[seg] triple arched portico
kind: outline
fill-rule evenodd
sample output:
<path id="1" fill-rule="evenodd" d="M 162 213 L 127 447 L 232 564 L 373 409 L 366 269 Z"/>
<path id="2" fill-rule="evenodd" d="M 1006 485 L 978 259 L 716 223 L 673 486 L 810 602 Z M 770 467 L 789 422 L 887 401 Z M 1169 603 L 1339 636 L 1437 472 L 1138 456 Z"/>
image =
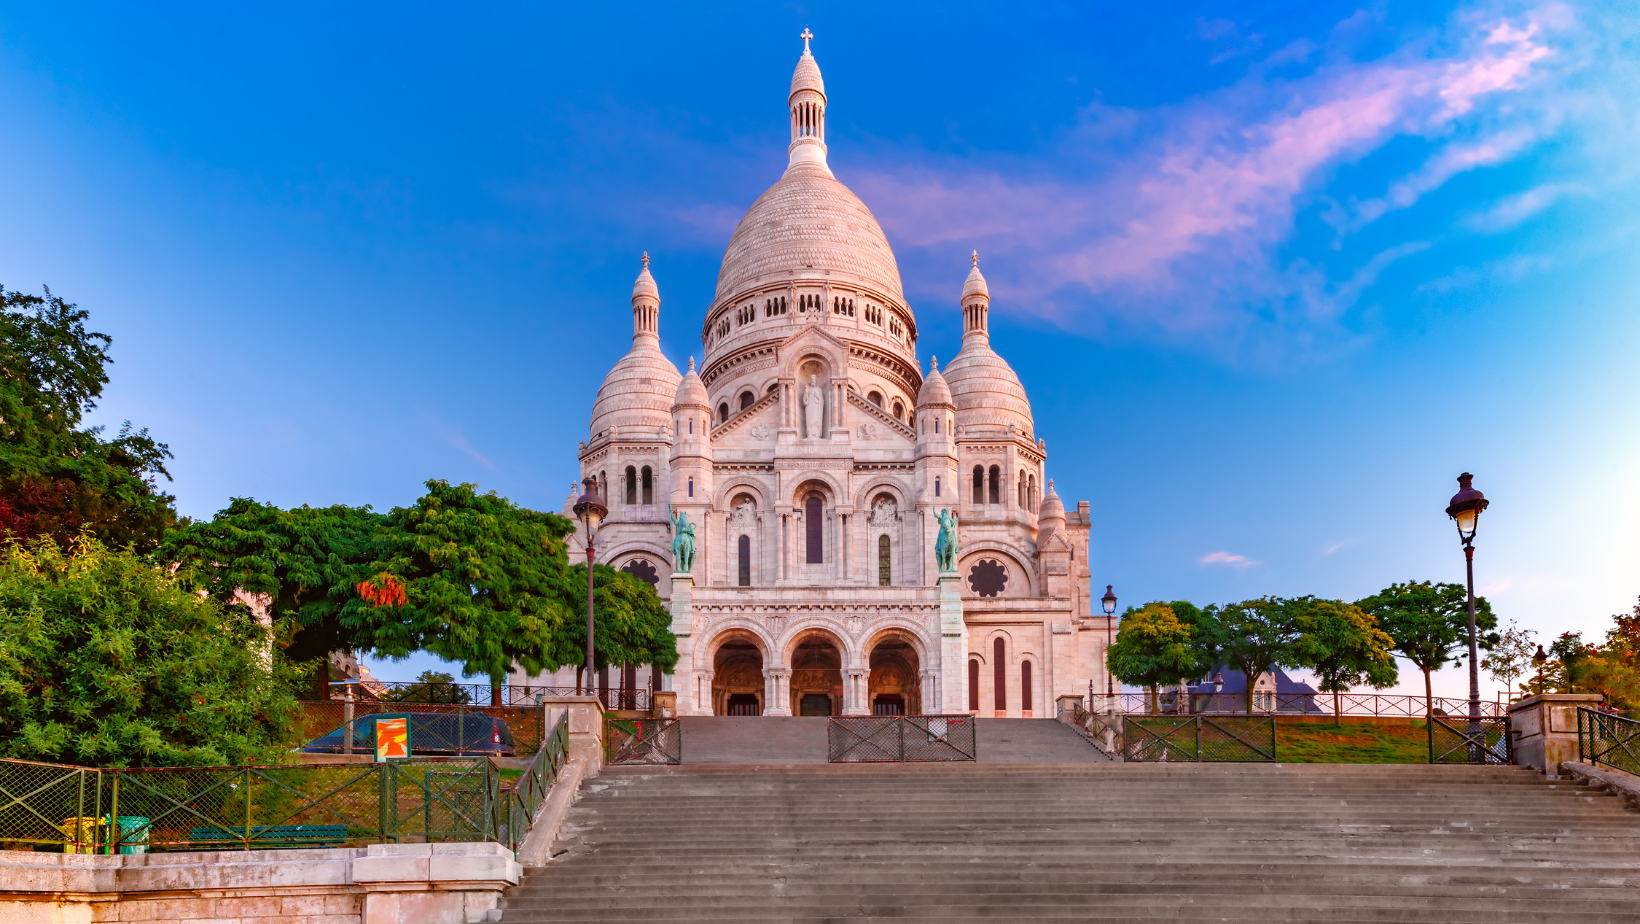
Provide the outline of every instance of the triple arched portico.
<path id="1" fill-rule="evenodd" d="M 863 637 L 847 620 L 823 617 L 791 622 L 776 617 L 759 619 L 727 619 L 715 625 L 709 638 L 696 650 L 694 695 L 698 713 L 721 715 L 812 715 L 918 714 L 939 701 L 937 650 L 917 627 L 879 624 Z"/>

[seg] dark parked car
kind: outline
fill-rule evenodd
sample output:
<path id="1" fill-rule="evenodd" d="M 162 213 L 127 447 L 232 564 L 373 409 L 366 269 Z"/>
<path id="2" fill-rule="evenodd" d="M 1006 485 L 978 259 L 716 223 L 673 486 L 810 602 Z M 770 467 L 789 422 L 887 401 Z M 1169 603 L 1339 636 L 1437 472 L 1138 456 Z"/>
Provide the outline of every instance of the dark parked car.
<path id="1" fill-rule="evenodd" d="M 508 725 L 500 719 L 474 713 L 421 713 L 412 712 L 370 715 L 354 719 L 353 753 L 373 753 L 375 749 L 374 735 L 375 721 L 379 719 L 404 717 L 409 719 L 411 752 L 413 756 L 448 756 L 465 755 L 516 756 L 514 740 Z M 310 742 L 301 749 L 306 753 L 344 753 L 344 727 L 340 727 Z"/>

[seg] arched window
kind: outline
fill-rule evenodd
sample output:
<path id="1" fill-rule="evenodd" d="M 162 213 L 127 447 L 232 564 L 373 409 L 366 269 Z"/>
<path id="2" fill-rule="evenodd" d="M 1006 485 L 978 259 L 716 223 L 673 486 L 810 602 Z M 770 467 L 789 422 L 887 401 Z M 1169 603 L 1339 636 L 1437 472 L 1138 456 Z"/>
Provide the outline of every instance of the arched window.
<path id="1" fill-rule="evenodd" d="M 751 556 L 749 535 L 742 535 L 738 538 L 737 545 L 738 571 L 738 585 L 743 587 L 750 586 L 751 572 Z"/>
<path id="2" fill-rule="evenodd" d="M 997 712 L 1006 712 L 1006 692 L 1005 643 L 1001 637 L 994 640 L 994 654 L 993 658 L 994 676 L 994 707 Z"/>
<path id="3" fill-rule="evenodd" d="M 867 398 L 871 403 L 880 408 L 883 406 L 883 395 L 879 392 L 874 390 L 868 393 Z"/>
<path id="4" fill-rule="evenodd" d="M 973 471 L 973 504 L 979 505 L 984 503 L 984 476 L 982 467 L 976 466 Z"/>
<path id="5" fill-rule="evenodd" d="M 934 432 L 936 435 L 940 433 L 940 419 L 936 416 L 934 419 Z"/>
<path id="6" fill-rule="evenodd" d="M 1027 500 L 1029 508 L 1033 513 L 1037 510 L 1037 489 L 1034 474 L 1028 478 Z"/>
<path id="7" fill-rule="evenodd" d="M 892 578 L 891 559 L 891 541 L 888 535 L 884 534 L 879 537 L 878 544 L 878 572 L 879 586 L 890 586 Z"/>
<path id="8" fill-rule="evenodd" d="M 1032 664 L 1027 660 L 1021 663 L 1021 710 L 1026 713 L 1032 710 Z"/>
<path id="9" fill-rule="evenodd" d="M 719 421 L 720 423 L 726 421 L 729 414 L 729 407 L 726 401 L 719 405 L 718 411 Z"/>
<path id="10" fill-rule="evenodd" d="M 938 477 L 936 477 L 935 482 L 935 490 L 934 495 L 937 497 L 941 496 L 941 479 Z"/>
<path id="11" fill-rule="evenodd" d="M 1027 508 L 1026 493 L 1026 480 L 1025 475 L 1022 471 L 1019 475 L 1017 491 L 1018 505 L 1021 509 Z"/>
<path id="12" fill-rule="evenodd" d="M 651 468 L 648 466 L 643 466 L 641 473 L 642 502 L 645 506 L 653 504 L 653 477 Z"/>
<path id="13" fill-rule="evenodd" d="M 904 408 L 903 403 L 897 400 L 893 404 L 893 413 L 896 419 L 904 420 Z"/>
<path id="14" fill-rule="evenodd" d="M 626 470 L 625 504 L 634 506 L 637 502 L 637 478 L 636 469 L 629 465 Z"/>
<path id="15" fill-rule="evenodd" d="M 989 504 L 1000 504 L 1000 470 L 998 466 L 992 466 L 989 471 Z"/>
<path id="16" fill-rule="evenodd" d="M 694 494 L 694 487 L 693 478 L 689 477 L 687 484 L 688 496 L 693 498 Z"/>
<path id="17" fill-rule="evenodd" d="M 604 499 L 608 499 L 607 482 L 607 473 L 601 471 L 598 476 L 598 496 Z"/>
<path id="18" fill-rule="evenodd" d="M 750 406 L 756 400 L 753 391 L 747 390 L 740 395 L 739 404 L 739 409 L 743 410 Z"/>
<path id="19" fill-rule="evenodd" d="M 823 506 L 821 496 L 812 493 L 805 502 L 806 556 L 806 563 L 813 564 L 823 563 L 823 523 L 822 518 Z"/>
<path id="20" fill-rule="evenodd" d="M 691 418 L 688 422 L 688 432 L 693 435 L 693 419 Z"/>
<path id="21" fill-rule="evenodd" d="M 775 382 L 770 384 L 768 388 L 766 389 L 766 393 L 771 393 L 776 391 L 779 387 L 779 383 Z"/>
<path id="22" fill-rule="evenodd" d="M 977 659 L 971 658 L 968 663 L 968 707 L 970 711 L 978 712 L 980 705 L 980 696 L 978 688 L 980 676 L 980 663 Z"/>

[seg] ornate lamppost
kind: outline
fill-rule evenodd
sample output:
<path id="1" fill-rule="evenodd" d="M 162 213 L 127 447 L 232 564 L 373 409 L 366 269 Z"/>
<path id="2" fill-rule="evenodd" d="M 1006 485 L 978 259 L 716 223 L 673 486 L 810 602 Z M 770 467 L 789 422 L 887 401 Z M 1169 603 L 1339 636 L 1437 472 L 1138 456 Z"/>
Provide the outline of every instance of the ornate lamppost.
<path id="1" fill-rule="evenodd" d="M 1101 600 L 1102 608 L 1107 620 L 1107 641 L 1105 670 L 1107 682 L 1106 705 L 1108 712 L 1114 703 L 1114 685 L 1108 662 L 1108 652 L 1114 641 L 1113 620 L 1117 604 L 1117 596 L 1113 593 L 1112 585 L 1107 585 L 1107 589 Z"/>
<path id="2" fill-rule="evenodd" d="M 1481 492 L 1472 488 L 1472 475 L 1466 472 L 1457 477 L 1461 490 L 1452 497 L 1446 512 L 1455 522 L 1465 552 L 1468 625 L 1470 734 L 1472 741 L 1479 731 L 1480 703 L 1475 602 L 1473 584 L 1473 539 L 1476 533 L 1479 515 L 1490 505 Z"/>
<path id="3" fill-rule="evenodd" d="M 584 491 L 571 510 L 582 525 L 585 537 L 588 582 L 587 587 L 587 628 L 585 674 L 588 690 L 592 685 L 592 673 L 594 669 L 595 640 L 594 635 L 594 535 L 601 521 L 608 512 L 598 493 L 596 479 L 589 477 L 583 481 Z M 581 683 L 577 683 L 577 695 L 581 694 Z"/>
<path id="4" fill-rule="evenodd" d="M 1532 656 L 1532 660 L 1536 668 L 1537 692 L 1539 696 L 1543 695 L 1544 691 L 1542 671 L 1548 659 L 1548 655 L 1544 651 L 1543 646 L 1539 643 L 1536 653 Z"/>

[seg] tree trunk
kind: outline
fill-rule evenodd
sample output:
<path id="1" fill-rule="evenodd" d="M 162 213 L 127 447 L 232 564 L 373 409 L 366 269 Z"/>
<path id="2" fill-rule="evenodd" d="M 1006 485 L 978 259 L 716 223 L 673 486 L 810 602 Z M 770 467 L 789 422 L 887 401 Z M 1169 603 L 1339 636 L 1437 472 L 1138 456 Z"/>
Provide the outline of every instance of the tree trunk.
<path id="1" fill-rule="evenodd" d="M 1153 684 L 1148 687 L 1149 699 L 1149 712 L 1154 715 L 1160 713 L 1159 705 L 1158 686 Z"/>
<path id="2" fill-rule="evenodd" d="M 1333 692 L 1334 697 L 1335 717 L 1335 727 L 1341 727 L 1340 695 L 1340 691 L 1335 689 Z"/>
<path id="3" fill-rule="evenodd" d="M 330 660 L 327 652 L 322 659 L 320 667 L 316 674 L 317 683 L 315 699 L 328 701 L 331 697 L 331 690 L 330 683 L 331 679 L 330 666 Z"/>
<path id="4" fill-rule="evenodd" d="M 1433 700 L 1432 695 L 1431 672 L 1428 667 L 1423 667 L 1422 670 L 1424 675 L 1426 691 L 1426 724 L 1431 723 L 1433 718 Z"/>
<path id="5" fill-rule="evenodd" d="M 503 706 L 503 689 L 502 685 L 492 682 L 491 689 L 491 706 Z"/>
<path id="6" fill-rule="evenodd" d="M 583 685 L 582 687 L 584 666 L 578 666 L 576 672 L 576 696 L 582 695 Z"/>

